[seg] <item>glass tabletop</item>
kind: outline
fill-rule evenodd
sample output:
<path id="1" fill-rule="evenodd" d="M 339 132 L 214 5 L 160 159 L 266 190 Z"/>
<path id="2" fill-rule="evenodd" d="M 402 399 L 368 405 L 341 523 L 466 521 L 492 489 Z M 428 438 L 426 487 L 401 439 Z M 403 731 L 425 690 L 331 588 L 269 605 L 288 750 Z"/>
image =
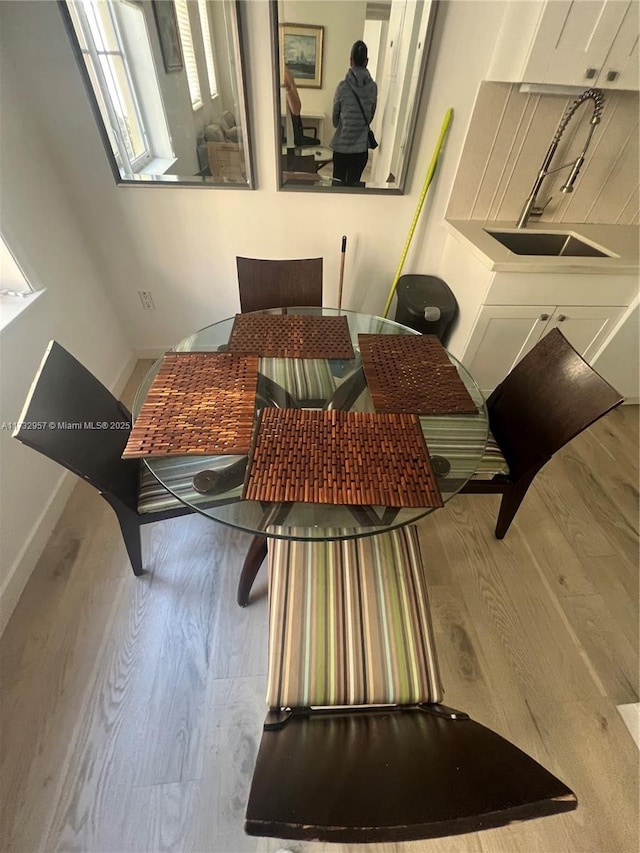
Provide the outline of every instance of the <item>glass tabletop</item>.
<path id="1" fill-rule="evenodd" d="M 249 456 L 223 456 L 144 457 L 143 462 L 162 486 L 184 504 L 214 520 L 250 533 L 295 539 L 318 540 L 344 539 L 372 535 L 411 523 L 433 511 L 429 508 L 398 508 L 375 506 L 355 506 L 307 503 L 274 503 L 243 500 L 242 495 Z M 373 412 L 374 408 L 367 388 L 358 345 L 358 334 L 385 334 L 416 335 L 420 333 L 393 321 L 370 315 L 329 308 L 296 307 L 258 312 L 266 314 L 342 315 L 346 317 L 354 351 L 354 359 L 305 360 L 305 369 L 311 376 L 306 400 L 293 395 L 300 391 L 291 387 L 291 377 L 298 372 L 290 359 L 262 358 L 260 362 L 256 400 L 256 424 L 260 409 L 266 406 Z M 448 354 L 478 409 L 477 415 L 420 416 L 420 422 L 444 502 L 452 498 L 475 473 L 485 450 L 488 430 L 488 417 L 483 396 L 470 374 L 452 355 Z M 223 351 L 227 348 L 235 316 L 209 326 L 187 337 L 173 349 L 178 352 Z M 139 387 L 134 404 L 134 418 L 138 414 L 161 363 L 161 359 L 156 362 Z"/>

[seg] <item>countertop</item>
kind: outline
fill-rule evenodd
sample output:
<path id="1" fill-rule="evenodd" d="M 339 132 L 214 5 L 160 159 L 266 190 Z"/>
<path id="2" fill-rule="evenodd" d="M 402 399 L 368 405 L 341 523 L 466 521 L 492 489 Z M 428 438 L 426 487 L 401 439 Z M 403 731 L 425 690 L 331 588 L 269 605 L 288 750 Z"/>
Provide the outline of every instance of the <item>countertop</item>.
<path id="1" fill-rule="evenodd" d="M 522 272 L 630 274 L 637 275 L 640 269 L 639 256 L 639 228 L 634 225 L 611 225 L 575 223 L 550 223 L 542 221 L 530 222 L 525 230 L 551 233 L 563 232 L 575 235 L 612 254 L 606 257 L 566 257 L 519 255 L 512 252 L 483 230 L 517 231 L 513 222 L 473 220 L 445 220 L 445 225 L 454 238 L 458 239 L 484 266 L 493 271 Z"/>

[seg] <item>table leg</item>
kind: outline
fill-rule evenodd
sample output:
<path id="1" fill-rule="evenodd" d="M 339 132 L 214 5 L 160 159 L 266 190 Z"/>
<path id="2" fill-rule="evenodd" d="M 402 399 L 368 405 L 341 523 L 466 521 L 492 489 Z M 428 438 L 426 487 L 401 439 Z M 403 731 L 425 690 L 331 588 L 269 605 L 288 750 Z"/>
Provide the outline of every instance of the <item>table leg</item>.
<path id="1" fill-rule="evenodd" d="M 249 603 L 250 592 L 258 572 L 267 554 L 267 540 L 265 536 L 254 536 L 247 553 L 243 566 L 238 586 L 237 599 L 239 606 L 246 607 Z"/>

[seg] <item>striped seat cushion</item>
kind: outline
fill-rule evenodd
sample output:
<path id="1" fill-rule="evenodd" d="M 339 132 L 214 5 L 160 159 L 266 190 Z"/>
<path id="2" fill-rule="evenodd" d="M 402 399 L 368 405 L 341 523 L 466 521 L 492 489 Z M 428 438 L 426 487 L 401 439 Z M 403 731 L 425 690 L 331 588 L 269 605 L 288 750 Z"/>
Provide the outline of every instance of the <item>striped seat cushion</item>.
<path id="1" fill-rule="evenodd" d="M 332 397 L 336 387 L 329 363 L 326 359 L 304 359 L 260 358 L 260 372 L 281 386 L 298 401 L 323 403 Z"/>
<path id="2" fill-rule="evenodd" d="M 498 474 L 509 474 L 509 468 L 491 432 L 486 435 L 486 423 L 483 417 L 475 415 L 450 415 L 448 416 L 421 416 L 420 421 L 430 454 L 442 456 L 448 460 L 451 466 L 448 479 L 468 479 L 476 463 L 480 448 L 484 444 L 483 455 L 471 479 L 489 480 Z"/>
<path id="3" fill-rule="evenodd" d="M 212 496 L 196 492 L 193 488 L 193 477 L 204 468 L 202 458 L 192 457 L 171 457 L 155 460 L 154 467 L 165 483 L 189 504 L 212 503 Z M 142 514 L 158 512 L 172 509 L 185 508 L 185 504 L 164 487 L 150 471 L 146 465 L 141 462 L 138 495 L 138 512 Z M 236 490 L 228 492 L 227 496 L 237 493 L 238 500 L 242 491 L 242 484 Z"/>
<path id="4" fill-rule="evenodd" d="M 310 706 L 341 706 L 438 702 L 442 695 L 417 529 L 412 526 L 374 536 L 334 542 L 269 539 L 269 666 L 267 702 L 271 708 Z"/>
<path id="5" fill-rule="evenodd" d="M 486 445 L 483 456 L 477 469 L 472 479 L 477 480 L 489 480 L 498 475 L 509 475 L 509 466 L 500 449 L 492 433 L 489 431 Z"/>

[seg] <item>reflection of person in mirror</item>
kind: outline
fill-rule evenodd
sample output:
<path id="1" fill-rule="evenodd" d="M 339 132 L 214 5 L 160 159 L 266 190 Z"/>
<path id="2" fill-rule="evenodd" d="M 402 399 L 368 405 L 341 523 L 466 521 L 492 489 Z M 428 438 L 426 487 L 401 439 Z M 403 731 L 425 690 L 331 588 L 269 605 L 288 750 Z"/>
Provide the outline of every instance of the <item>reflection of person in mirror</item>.
<path id="1" fill-rule="evenodd" d="M 338 84 L 334 97 L 332 120 L 336 131 L 330 146 L 333 150 L 333 177 L 335 182 L 345 185 L 353 185 L 359 182 L 368 158 L 368 136 L 369 124 L 374 117 L 377 101 L 377 86 L 367 69 L 368 59 L 368 51 L 365 43 L 360 40 L 355 42 L 351 50 L 350 67 L 343 81 Z M 362 111 L 358 103 L 358 98 L 362 106 Z"/>

